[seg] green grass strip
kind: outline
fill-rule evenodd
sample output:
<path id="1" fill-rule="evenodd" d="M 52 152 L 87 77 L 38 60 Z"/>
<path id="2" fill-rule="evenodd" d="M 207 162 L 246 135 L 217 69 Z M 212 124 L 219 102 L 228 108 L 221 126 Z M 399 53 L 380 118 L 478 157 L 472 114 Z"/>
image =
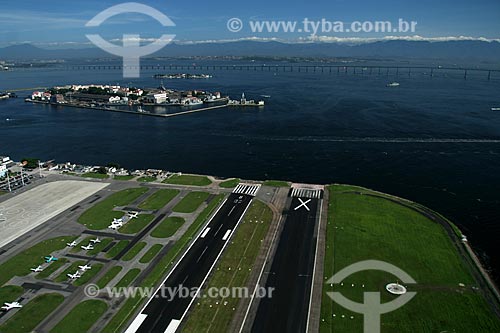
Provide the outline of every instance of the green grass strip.
<path id="1" fill-rule="evenodd" d="M 98 300 L 87 300 L 78 304 L 49 332 L 54 333 L 83 333 L 88 332 L 97 320 L 106 312 L 108 307 L 105 302 Z"/>

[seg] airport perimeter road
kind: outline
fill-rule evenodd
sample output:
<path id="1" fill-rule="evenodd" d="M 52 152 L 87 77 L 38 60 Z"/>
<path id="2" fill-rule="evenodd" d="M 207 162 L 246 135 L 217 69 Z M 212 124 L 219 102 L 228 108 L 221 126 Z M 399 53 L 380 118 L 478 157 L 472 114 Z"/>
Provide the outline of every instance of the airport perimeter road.
<path id="1" fill-rule="evenodd" d="M 251 331 L 256 332 L 306 332 L 310 302 L 310 294 L 312 285 L 316 244 L 315 228 L 321 212 L 320 212 L 322 190 L 311 191 L 307 190 L 302 192 L 292 189 L 292 196 L 298 195 L 292 198 L 270 270 L 265 272 L 267 276 L 266 288 L 275 288 L 271 298 L 261 298 Z"/>
<path id="2" fill-rule="evenodd" d="M 191 289 L 201 287 L 211 270 L 214 266 L 228 241 L 251 203 L 253 196 L 249 195 L 232 193 L 225 202 L 176 266 L 164 282 L 163 287 L 176 288 L 182 287 Z M 167 297 L 161 297 L 161 288 L 156 294 L 146 305 L 127 330 L 126 333 L 138 332 L 142 333 L 149 332 L 175 332 L 194 300 L 191 296 L 184 297 L 177 292 L 171 300 L 169 294 L 164 292 Z"/>

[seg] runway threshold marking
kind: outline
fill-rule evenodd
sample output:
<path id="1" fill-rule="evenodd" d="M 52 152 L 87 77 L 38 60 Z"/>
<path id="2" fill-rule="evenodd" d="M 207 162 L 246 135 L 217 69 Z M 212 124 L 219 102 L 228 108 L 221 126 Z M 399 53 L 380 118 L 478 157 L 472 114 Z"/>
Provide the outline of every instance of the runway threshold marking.
<path id="1" fill-rule="evenodd" d="M 147 317 L 147 315 L 141 313 L 136 317 L 132 323 L 125 332 L 126 333 L 135 333 L 142 324 Z"/>
<path id="2" fill-rule="evenodd" d="M 230 229 L 228 229 L 224 235 L 222 239 L 224 241 L 226 241 L 229 237 L 231 233 L 232 230 Z"/>
<path id="3" fill-rule="evenodd" d="M 181 322 L 180 320 L 172 319 L 164 333 L 174 333 L 177 329 L 179 326 Z"/>
<path id="4" fill-rule="evenodd" d="M 207 227 L 201 235 L 200 238 L 203 238 L 207 235 L 211 228 L 209 227 Z"/>

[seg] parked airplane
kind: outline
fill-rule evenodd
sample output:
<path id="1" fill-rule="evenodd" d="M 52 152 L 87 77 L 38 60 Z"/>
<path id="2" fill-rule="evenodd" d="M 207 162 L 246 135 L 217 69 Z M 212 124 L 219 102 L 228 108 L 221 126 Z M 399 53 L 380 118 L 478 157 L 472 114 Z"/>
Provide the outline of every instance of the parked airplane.
<path id="1" fill-rule="evenodd" d="M 80 273 L 77 271 L 76 273 L 72 274 L 67 274 L 67 276 L 71 279 L 77 279 L 81 277 Z"/>
<path id="2" fill-rule="evenodd" d="M 109 226 L 107 227 L 110 229 L 116 230 L 123 226 L 123 223 L 114 223 Z"/>
<path id="3" fill-rule="evenodd" d="M 76 243 L 78 242 L 74 241 L 70 243 L 67 243 L 67 246 L 70 247 L 74 247 L 78 244 Z"/>
<path id="4" fill-rule="evenodd" d="M 89 265 L 82 265 L 84 266 L 79 266 L 79 269 L 83 271 L 84 272 L 91 269 L 91 266 Z"/>
<path id="5" fill-rule="evenodd" d="M 114 218 L 112 224 L 116 224 L 123 223 L 123 218 L 118 219 Z"/>
<path id="6" fill-rule="evenodd" d="M 45 262 L 48 263 L 53 262 L 51 261 L 56 261 L 59 259 L 51 255 L 50 256 L 46 256 L 45 258 Z"/>
<path id="7" fill-rule="evenodd" d="M 131 218 L 137 218 L 138 216 L 138 212 L 128 212 L 128 217 Z"/>
<path id="8" fill-rule="evenodd" d="M 90 240 L 90 242 L 95 243 L 93 244 L 100 243 L 101 243 L 101 241 L 98 237 L 95 239 Z"/>
<path id="9" fill-rule="evenodd" d="M 2 310 L 7 311 L 8 311 L 15 308 L 20 308 L 23 306 L 19 303 L 17 302 L 14 302 L 10 303 L 4 303 L 4 306 L 1 307 Z"/>
<path id="10" fill-rule="evenodd" d="M 81 248 L 87 251 L 92 250 L 95 248 L 91 245 L 93 244 L 90 244 L 86 246 L 81 246 Z"/>
<path id="11" fill-rule="evenodd" d="M 39 272 L 43 271 L 43 267 L 40 265 L 35 268 L 31 268 L 31 271 L 35 272 Z"/>

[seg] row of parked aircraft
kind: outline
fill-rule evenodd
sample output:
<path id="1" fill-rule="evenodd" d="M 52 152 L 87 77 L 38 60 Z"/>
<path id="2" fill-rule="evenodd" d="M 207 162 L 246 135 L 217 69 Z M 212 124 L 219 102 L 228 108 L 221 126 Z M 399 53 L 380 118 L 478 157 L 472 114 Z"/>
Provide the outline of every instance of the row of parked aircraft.
<path id="1" fill-rule="evenodd" d="M 114 218 L 110 225 L 109 224 L 108 229 L 117 230 L 122 227 L 124 223 L 124 219 L 122 218 L 118 219 Z M 136 218 L 138 217 L 138 212 L 128 212 L 127 215 L 129 219 Z"/>
<path id="2" fill-rule="evenodd" d="M 94 245 L 101 242 L 101 241 L 98 237 L 95 239 L 90 240 L 90 241 L 89 245 L 85 246 L 81 246 L 81 248 L 88 251 L 88 250 L 92 250 L 94 249 L 93 245 Z M 77 245 L 76 241 L 74 241 L 72 242 L 67 244 L 68 247 L 74 247 Z"/>
<path id="3" fill-rule="evenodd" d="M 79 268 L 80 269 L 73 274 L 67 274 L 68 277 L 73 280 L 77 279 L 81 277 L 83 273 L 87 272 L 86 271 L 91 269 L 91 266 L 89 265 L 85 265 L 81 266 L 78 266 Z"/>

